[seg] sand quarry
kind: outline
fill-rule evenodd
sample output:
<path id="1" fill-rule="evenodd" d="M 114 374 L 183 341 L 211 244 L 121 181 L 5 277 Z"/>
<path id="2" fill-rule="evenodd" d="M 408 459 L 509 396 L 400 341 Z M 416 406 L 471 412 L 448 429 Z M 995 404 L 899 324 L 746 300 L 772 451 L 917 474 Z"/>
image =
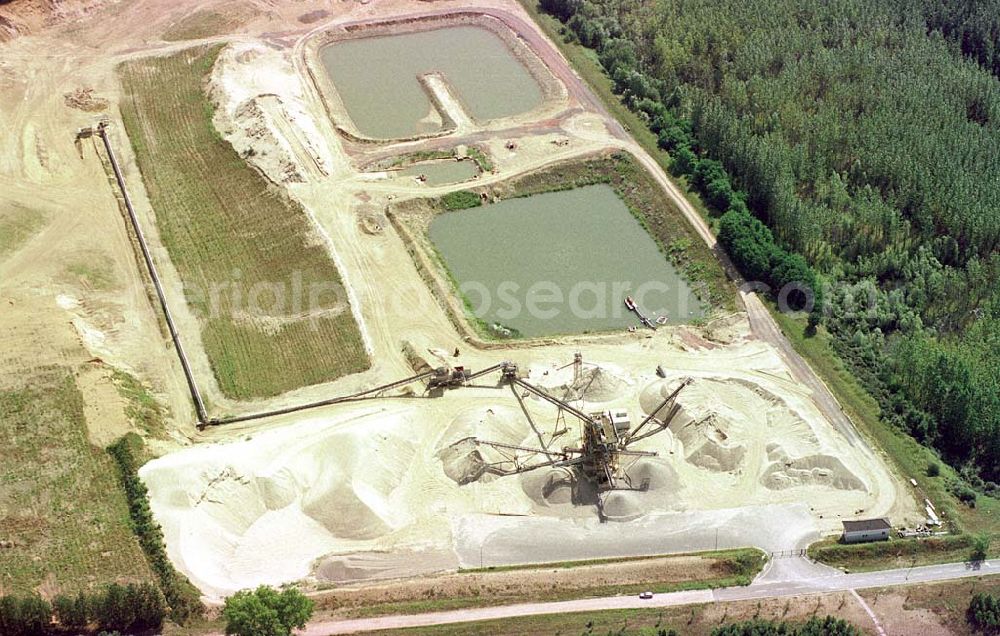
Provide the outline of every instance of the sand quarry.
<path id="1" fill-rule="evenodd" d="M 401 236 L 378 215 L 390 201 L 441 194 L 464 186 L 434 186 L 388 171 L 366 170 L 403 153 L 476 146 L 488 152 L 495 168 L 476 177 L 476 185 L 495 183 L 550 164 L 616 148 L 632 153 L 670 193 L 674 187 L 582 84 L 515 1 L 489 0 L 475 4 L 542 82 L 544 104 L 523 114 L 479 123 L 462 112 L 462 102 L 434 81 L 442 130 L 418 138 L 379 142 L 358 138 L 326 85 L 316 82 L 318 47 L 347 27 L 387 19 L 443 18 L 452 11 L 446 4 L 401 0 L 328 4 L 306 0 L 277 7 L 261 1 L 235 15 L 231 33 L 208 38 L 227 43 L 210 78 L 218 130 L 265 175 L 304 205 L 342 274 L 373 365 L 367 372 L 262 401 L 235 402 L 220 395 L 200 343 L 198 321 L 185 305 L 180 282 L 158 240 L 144 190 L 119 121 L 114 64 L 183 46 L 161 41 L 162 32 L 199 9 L 231 10 L 226 2 L 141 3 L 141 10 L 97 1 L 65 3 L 73 24 L 23 15 L 0 60 L 0 117 L 24 135 L 0 139 L 0 202 L 43 210 L 47 221 L 36 237 L 0 265 L 7 303 L 0 319 L 5 327 L 32 326 L 10 360 L 25 364 L 54 341 L 73 341 L 74 357 L 128 370 L 149 383 L 173 414 L 169 439 L 150 441 L 159 457 L 141 468 L 171 559 L 210 599 L 262 583 L 304 582 L 305 587 L 388 579 L 463 567 L 647 554 L 754 545 L 770 551 L 798 548 L 839 527 L 840 519 L 888 515 L 897 525 L 920 520 L 908 488 L 857 435 L 834 425 L 835 409 L 802 381 L 803 372 L 751 314 L 715 315 L 706 325 L 487 348 L 454 325 L 417 269 Z M 340 395 L 412 375 L 402 344 L 426 358 L 479 369 L 510 359 L 529 373 L 529 380 L 586 411 L 622 409 L 636 422 L 683 378 L 694 379 L 678 398 L 682 408 L 669 430 L 641 442 L 639 448 L 657 453 L 629 467 L 635 479 L 650 481 L 648 491 L 610 493 L 603 524 L 590 504 L 574 504 L 574 475 L 550 468 L 512 477 L 479 476 L 465 440 L 472 436 L 517 445 L 576 444 L 580 425 L 534 397 L 524 401 L 540 431 L 533 431 L 509 387 L 497 388 L 495 374 L 437 397 L 397 394 L 197 432 L 179 365 L 162 332 L 105 173 L 93 151 L 73 146 L 71 131 L 93 123 L 94 113 L 63 101 L 69 93 L 106 101 L 132 196 L 143 219 L 200 387 L 216 411 L 238 415 Z M 67 277 L 64 270 L 82 256 L 114 272 L 110 289 Z M 129 428 L 123 414 L 112 413 L 89 423 L 95 443 L 107 442 Z M 575 383 L 568 365 L 577 351 L 584 356 L 586 385 Z M 707 242 L 715 241 L 686 202 L 677 202 Z"/>
<path id="2" fill-rule="evenodd" d="M 839 526 L 841 518 L 890 512 L 895 504 L 896 487 L 883 465 L 833 431 L 770 348 L 745 336 L 722 348 L 687 351 L 667 337 L 623 344 L 587 346 L 586 384 L 573 384 L 570 349 L 559 346 L 509 355 L 530 370 L 528 380 L 586 410 L 627 409 L 637 421 L 685 376 L 695 379 L 678 398 L 682 408 L 669 430 L 642 441 L 637 448 L 657 452 L 657 457 L 638 459 L 628 470 L 634 480 L 650 479 L 648 492 L 611 492 L 604 506 L 610 521 L 599 522 L 594 506 L 573 504 L 573 474 L 567 469 L 542 469 L 517 476 L 470 478 L 468 437 L 528 446 L 540 443 L 508 387 L 494 388 L 495 376 L 438 397 L 372 400 L 337 407 L 220 444 L 205 444 L 155 460 L 142 469 L 174 560 L 205 592 L 220 594 L 251 585 L 303 579 L 344 583 L 397 577 L 460 567 L 676 551 L 751 544 L 770 550 L 791 549 Z M 555 446 L 579 439 L 579 424 L 572 418 L 558 419 L 556 407 L 530 397 L 525 404 L 545 439 L 564 429 Z M 655 374 L 657 364 L 669 370 L 665 379 Z"/>

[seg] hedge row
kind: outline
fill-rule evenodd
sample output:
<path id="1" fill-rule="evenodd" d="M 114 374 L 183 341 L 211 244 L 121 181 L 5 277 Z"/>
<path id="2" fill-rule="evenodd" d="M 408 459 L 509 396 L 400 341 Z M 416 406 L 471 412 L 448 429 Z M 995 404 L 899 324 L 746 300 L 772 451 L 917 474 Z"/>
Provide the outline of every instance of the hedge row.
<path id="1" fill-rule="evenodd" d="M 22 597 L 8 596 L 0 598 L 0 634 L 7 636 L 49 636 L 91 630 L 133 633 L 157 629 L 161 626 L 167 610 L 164 598 L 157 586 L 151 583 L 126 585 L 112 584 L 99 593 L 82 592 L 75 596 L 59 595 L 51 603 L 37 595 Z"/>
<path id="2" fill-rule="evenodd" d="M 137 473 L 138 467 L 133 450 L 133 444 L 142 442 L 137 436 L 129 434 L 119 440 L 107 449 L 114 460 L 128 501 L 133 528 L 151 567 L 158 577 L 168 606 L 171 619 L 178 624 L 184 624 L 192 617 L 201 615 L 204 610 L 199 591 L 191 584 L 189 580 L 174 569 L 167 556 L 161 527 L 157 524 L 149 507 L 148 492 Z"/>

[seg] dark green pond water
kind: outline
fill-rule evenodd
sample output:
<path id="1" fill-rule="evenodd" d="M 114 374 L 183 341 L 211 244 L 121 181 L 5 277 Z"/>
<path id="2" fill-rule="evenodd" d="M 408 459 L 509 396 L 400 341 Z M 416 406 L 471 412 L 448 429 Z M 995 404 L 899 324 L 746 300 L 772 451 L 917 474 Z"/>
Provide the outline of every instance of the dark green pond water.
<path id="1" fill-rule="evenodd" d="M 650 320 L 665 315 L 670 323 L 684 323 L 705 313 L 700 301 L 610 186 L 599 185 L 508 200 L 479 208 L 439 214 L 431 223 L 429 235 L 477 316 L 489 324 L 499 324 L 530 337 L 623 329 L 639 323 L 637 317 L 623 306 L 624 296 L 631 295 Z"/>
<path id="2" fill-rule="evenodd" d="M 542 102 L 542 92 L 540 86 L 499 37 L 488 29 L 472 26 L 459 26 L 405 34 L 364 38 L 332 43 L 321 49 L 320 58 L 358 130 L 368 136 L 376 138 L 397 138 L 438 130 L 439 125 L 426 120 L 433 106 L 417 77 L 430 72 L 441 72 L 465 105 L 469 115 L 478 120 L 489 120 L 526 112 Z"/>

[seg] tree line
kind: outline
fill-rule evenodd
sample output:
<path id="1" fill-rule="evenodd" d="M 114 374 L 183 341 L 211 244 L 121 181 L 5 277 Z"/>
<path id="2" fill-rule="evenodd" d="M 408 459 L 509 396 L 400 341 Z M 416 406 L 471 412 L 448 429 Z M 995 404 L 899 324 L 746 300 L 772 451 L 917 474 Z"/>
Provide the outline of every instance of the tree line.
<path id="1" fill-rule="evenodd" d="M 57 636 L 84 631 L 99 631 L 133 633 L 159 629 L 167 613 L 166 602 L 157 586 L 151 583 L 131 583 L 126 585 L 112 584 L 98 592 L 81 592 L 74 596 L 59 594 L 51 602 L 37 595 L 0 597 L 0 634 L 7 636 Z"/>
<path id="2" fill-rule="evenodd" d="M 949 9 L 929 0 L 837 0 L 829 2 L 786 0 L 693 0 L 651 3 L 638 0 L 542 0 L 541 7 L 565 22 L 567 35 L 594 49 L 623 102 L 645 118 L 671 156 L 673 173 L 686 178 L 718 218 L 719 239 L 745 277 L 778 289 L 795 280 L 813 292 L 812 326 L 825 323 L 839 353 L 880 404 L 882 418 L 936 449 L 976 487 L 993 493 L 1000 478 L 1000 269 L 1000 80 L 992 73 L 998 32 L 989 28 L 998 19 L 971 6 Z"/>
<path id="3" fill-rule="evenodd" d="M 107 448 L 115 463 L 128 503 L 133 529 L 153 571 L 157 576 L 168 606 L 171 619 L 178 624 L 183 624 L 193 617 L 201 616 L 205 610 L 196 587 L 173 567 L 166 552 L 162 530 L 154 518 L 149 506 L 148 491 L 138 476 L 138 463 L 134 455 L 133 446 L 142 442 L 135 434 L 129 434 Z"/>
<path id="4" fill-rule="evenodd" d="M 803 624 L 799 625 L 769 620 L 757 619 L 723 626 L 713 629 L 712 636 L 861 636 L 862 632 L 854 625 L 844 620 L 829 615 L 825 617 L 815 617 L 811 618 Z"/>

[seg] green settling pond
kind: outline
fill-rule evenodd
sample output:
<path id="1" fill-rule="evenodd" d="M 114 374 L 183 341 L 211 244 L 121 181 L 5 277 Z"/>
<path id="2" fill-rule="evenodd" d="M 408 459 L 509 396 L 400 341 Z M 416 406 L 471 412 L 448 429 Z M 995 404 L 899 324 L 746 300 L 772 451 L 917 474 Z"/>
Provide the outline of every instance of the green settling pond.
<path id="1" fill-rule="evenodd" d="M 704 308 L 694 293 L 610 186 L 597 185 L 515 199 L 477 208 L 439 214 L 431 223 L 429 235 L 474 313 L 488 325 L 501 325 L 527 337 L 619 330 L 633 325 L 642 328 L 636 316 L 624 307 L 624 297 L 630 294 L 651 321 L 663 315 L 674 325 L 704 315 Z"/>
<path id="2" fill-rule="evenodd" d="M 487 120 L 510 116 L 531 110 L 542 102 L 542 90 L 525 66 L 520 63 L 499 36 L 483 27 L 457 26 L 405 34 L 364 38 L 331 43 L 320 50 L 320 59 L 358 130 L 369 137 L 385 139 L 405 137 L 440 130 L 440 125 L 430 116 L 433 106 L 418 78 L 430 72 L 440 72 L 464 104 L 469 115 L 478 120 Z"/>
<path id="3" fill-rule="evenodd" d="M 441 160 L 421 162 L 407 167 L 400 171 L 403 175 L 415 177 L 424 176 L 428 185 L 437 185 L 462 182 L 473 178 L 480 172 L 475 161 L 468 159 L 459 161 L 453 160 Z"/>

